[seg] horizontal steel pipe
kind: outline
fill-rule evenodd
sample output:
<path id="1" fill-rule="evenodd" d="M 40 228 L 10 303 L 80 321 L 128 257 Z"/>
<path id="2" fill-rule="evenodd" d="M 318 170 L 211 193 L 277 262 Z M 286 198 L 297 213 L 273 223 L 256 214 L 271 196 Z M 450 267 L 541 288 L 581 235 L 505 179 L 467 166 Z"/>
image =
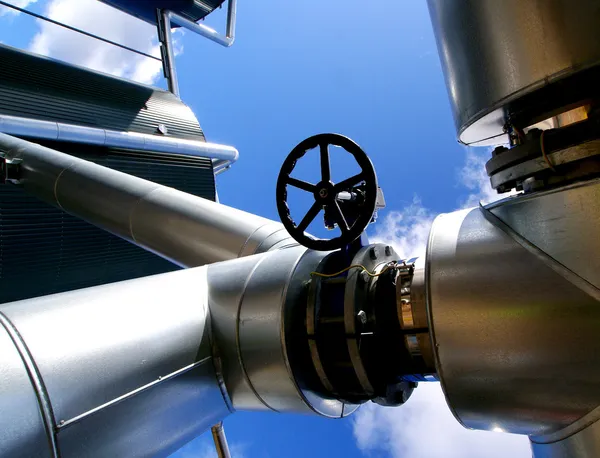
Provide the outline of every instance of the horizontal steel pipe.
<path id="1" fill-rule="evenodd" d="M 0 132 L 11 135 L 63 142 L 71 142 L 116 148 L 136 149 L 161 153 L 167 153 L 188 156 L 203 157 L 226 161 L 230 163 L 236 162 L 240 154 L 236 148 L 229 146 L 166 136 L 127 132 L 70 124 L 19 117 L 0 114 Z"/>

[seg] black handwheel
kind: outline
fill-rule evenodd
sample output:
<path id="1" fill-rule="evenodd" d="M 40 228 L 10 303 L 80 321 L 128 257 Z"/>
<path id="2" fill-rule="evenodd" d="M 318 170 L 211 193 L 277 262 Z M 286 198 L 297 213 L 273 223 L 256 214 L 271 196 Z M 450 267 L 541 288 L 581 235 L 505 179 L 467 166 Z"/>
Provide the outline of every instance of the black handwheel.
<path id="1" fill-rule="evenodd" d="M 357 239 L 371 222 L 376 206 L 378 185 L 374 167 L 365 152 L 353 140 L 338 134 L 326 133 L 309 137 L 294 148 L 283 163 L 277 182 L 276 195 L 278 212 L 283 225 L 294 239 L 302 245 L 315 250 L 328 251 L 342 248 Z M 329 145 L 339 146 L 352 155 L 361 169 L 360 173 L 337 183 L 331 180 Z M 321 180 L 317 185 L 290 177 L 298 161 L 310 150 L 317 147 L 320 151 Z M 307 213 L 297 225 L 292 218 L 287 202 L 287 186 L 292 186 L 311 193 L 315 201 Z M 340 236 L 329 239 L 319 239 L 309 235 L 304 232 L 322 209 L 334 220 L 341 232 Z M 345 214 L 338 200 L 338 194 L 342 192 L 352 192 L 360 185 L 361 198 L 351 220 Z"/>

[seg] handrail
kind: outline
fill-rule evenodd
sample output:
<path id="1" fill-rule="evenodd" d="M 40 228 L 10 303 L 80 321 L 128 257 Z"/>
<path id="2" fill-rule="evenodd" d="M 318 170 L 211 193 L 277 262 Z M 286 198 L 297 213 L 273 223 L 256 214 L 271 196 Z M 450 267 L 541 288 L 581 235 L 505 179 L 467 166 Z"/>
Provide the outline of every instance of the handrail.
<path id="1" fill-rule="evenodd" d="M 4 1 L 0 0 L 0 5 L 13 9 L 17 11 L 64 28 L 95 39 L 120 48 L 155 60 L 161 61 L 161 58 L 130 47 L 85 31 L 49 18 L 26 9 L 22 8 Z"/>
<path id="2" fill-rule="evenodd" d="M 160 11 L 157 17 L 159 39 L 162 45 L 161 47 L 164 73 L 168 83 L 169 91 L 179 98 L 179 89 L 176 71 L 174 61 L 174 54 L 172 42 L 171 25 L 173 23 L 204 37 L 225 47 L 229 47 L 235 42 L 235 31 L 237 8 L 237 0 L 229 0 L 228 5 L 226 32 L 224 35 L 205 25 L 196 23 L 172 11 L 168 10 Z"/>
<path id="3" fill-rule="evenodd" d="M 229 165 L 237 160 L 239 156 L 238 150 L 231 146 L 165 136 L 123 131 L 118 131 L 92 127 L 26 118 L 0 114 L 0 132 L 11 135 L 28 138 L 80 143 L 108 147 L 134 149 L 164 153 L 178 154 L 188 156 L 212 158 L 218 167 L 225 163 Z"/>

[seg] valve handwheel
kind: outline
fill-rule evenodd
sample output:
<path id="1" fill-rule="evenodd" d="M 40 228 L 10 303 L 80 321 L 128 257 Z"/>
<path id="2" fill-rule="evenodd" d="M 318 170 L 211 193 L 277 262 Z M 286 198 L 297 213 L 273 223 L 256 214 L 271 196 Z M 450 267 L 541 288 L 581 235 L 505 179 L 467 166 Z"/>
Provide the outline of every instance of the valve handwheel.
<path id="1" fill-rule="evenodd" d="M 309 137 L 294 148 L 283 163 L 277 182 L 276 195 L 278 212 L 283 225 L 294 239 L 302 245 L 315 250 L 326 251 L 338 249 L 350 244 L 359 237 L 371 221 L 376 208 L 378 184 L 374 168 L 365 152 L 353 140 L 338 134 L 326 133 Z M 329 149 L 330 145 L 339 146 L 352 155 L 360 168 L 360 173 L 336 183 L 331 180 Z M 308 151 L 319 147 L 321 174 L 321 182 L 314 184 L 291 177 L 296 164 Z M 313 194 L 314 203 L 299 223 L 293 221 L 287 201 L 287 186 L 295 187 Z M 304 232 L 322 209 L 339 227 L 341 235 L 330 239 L 319 239 L 309 235 Z M 349 204 L 340 205 L 340 193 L 355 195 L 359 194 L 360 198 Z"/>

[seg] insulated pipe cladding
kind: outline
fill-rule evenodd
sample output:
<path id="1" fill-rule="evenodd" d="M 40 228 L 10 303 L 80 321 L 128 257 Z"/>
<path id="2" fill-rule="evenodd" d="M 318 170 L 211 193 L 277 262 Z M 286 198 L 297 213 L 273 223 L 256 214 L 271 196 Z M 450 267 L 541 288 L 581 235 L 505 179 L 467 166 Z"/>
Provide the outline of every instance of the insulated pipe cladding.
<path id="1" fill-rule="evenodd" d="M 18 167 L 18 181 L 29 193 L 69 213 L 173 262 L 183 267 L 192 267 L 262 252 L 274 247 L 295 244 L 281 224 L 261 217 L 135 177 L 14 137 L 0 133 L 0 152 L 7 161 L 7 167 L 13 166 Z"/>
<path id="2" fill-rule="evenodd" d="M 600 456 L 597 419 L 600 415 L 600 303 L 600 181 L 594 180 L 562 188 L 509 199 L 492 205 L 439 216 L 433 225 L 428 246 L 426 273 L 428 312 L 437 371 L 449 405 L 459 422 L 470 428 L 530 435 L 534 456 L 555 458 Z"/>
<path id="3" fill-rule="evenodd" d="M 305 282 L 324 255 L 297 246 L 201 267 L 1 305 L 0 311 L 0 456 L 13 457 L 132 457 L 167 456 L 237 409 L 314 413 L 336 418 L 350 413 L 355 409 L 344 410 L 344 403 L 311 391 L 288 354 L 294 338 L 289 315 L 305 305 Z"/>
<path id="4" fill-rule="evenodd" d="M 137 235 L 153 241 L 153 250 L 188 266 L 206 259 L 242 257 L 197 268 L 12 303 L 0 306 L 0 412 L 0 456 L 166 456 L 236 409 L 315 413 L 334 418 L 348 415 L 369 399 L 386 406 L 405 403 L 418 382 L 439 378 L 457 420 L 470 428 L 502 430 L 530 436 L 536 457 L 596 456 L 600 451 L 594 448 L 600 400 L 596 388 L 600 380 L 599 301 L 600 269 L 600 181 L 594 180 L 508 199 L 489 206 L 442 215 L 433 223 L 425 259 L 402 261 L 390 246 L 376 244 L 363 247 L 351 257 L 345 252 L 312 252 L 260 228 L 278 228 L 276 223 L 190 196 L 3 135 L 0 144 L 14 167 L 19 161 L 18 180 L 31 192 L 148 249 Z M 141 206 L 150 226 L 166 213 L 173 224 L 155 232 L 134 230 Z M 177 238 L 177 250 L 167 236 L 183 221 L 204 230 Z M 336 273 L 356 264 L 366 266 L 341 276 Z M 193 258 L 180 252 L 189 242 Z M 214 227 L 223 228 L 220 238 L 214 237 Z M 214 211 L 223 218 L 218 220 L 205 212 Z"/>

